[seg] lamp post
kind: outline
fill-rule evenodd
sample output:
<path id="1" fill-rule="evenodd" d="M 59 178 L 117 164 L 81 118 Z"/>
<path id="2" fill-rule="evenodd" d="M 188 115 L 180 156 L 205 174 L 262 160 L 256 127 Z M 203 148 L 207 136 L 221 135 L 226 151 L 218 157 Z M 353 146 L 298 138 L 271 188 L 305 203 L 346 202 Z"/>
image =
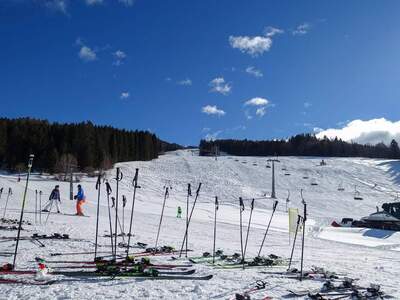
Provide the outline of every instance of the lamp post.
<path id="1" fill-rule="evenodd" d="M 281 162 L 277 159 L 268 159 L 267 161 L 272 163 L 272 185 L 271 194 L 271 198 L 276 199 L 275 184 L 275 162 Z"/>

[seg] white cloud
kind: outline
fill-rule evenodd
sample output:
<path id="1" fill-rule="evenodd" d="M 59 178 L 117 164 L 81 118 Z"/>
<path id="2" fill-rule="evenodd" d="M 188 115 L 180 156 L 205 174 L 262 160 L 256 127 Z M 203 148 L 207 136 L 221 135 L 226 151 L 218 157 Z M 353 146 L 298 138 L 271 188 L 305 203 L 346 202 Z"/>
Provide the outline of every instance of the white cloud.
<path id="1" fill-rule="evenodd" d="M 257 116 L 261 118 L 262 117 L 266 114 L 266 110 L 267 106 L 273 106 L 270 102 L 270 101 L 264 98 L 258 97 L 256 97 L 246 101 L 243 106 L 249 106 L 256 107 L 255 114 Z M 245 109 L 244 111 L 245 117 L 249 120 L 253 118 L 252 114 L 250 113 L 250 109 Z"/>
<path id="2" fill-rule="evenodd" d="M 97 58 L 96 52 L 90 48 L 84 45 L 83 45 L 80 50 L 78 54 L 79 58 L 86 62 L 88 62 L 96 60 Z"/>
<path id="3" fill-rule="evenodd" d="M 267 37 L 272 37 L 277 34 L 283 34 L 284 32 L 284 30 L 270 26 L 269 26 L 265 28 L 264 32 Z"/>
<path id="4" fill-rule="evenodd" d="M 352 141 L 363 144 L 376 144 L 382 142 L 386 144 L 390 143 L 392 139 L 400 141 L 400 121 L 393 122 L 384 118 L 377 119 L 373 119 L 365 121 L 361 120 L 354 120 L 346 124 L 343 128 L 337 129 L 329 129 L 323 130 L 317 134 L 317 138 L 322 138 L 326 136 L 331 139 L 337 137 L 345 141 Z"/>
<path id="5" fill-rule="evenodd" d="M 104 1 L 102 0 L 85 0 L 86 4 L 89 6 L 103 4 Z"/>
<path id="6" fill-rule="evenodd" d="M 303 106 L 305 107 L 303 108 L 308 108 L 312 106 L 312 103 L 308 102 L 304 102 Z"/>
<path id="7" fill-rule="evenodd" d="M 263 117 L 265 115 L 266 111 L 266 107 L 261 107 L 256 110 L 256 115 L 260 117 Z"/>
<path id="8" fill-rule="evenodd" d="M 254 76 L 258 78 L 263 77 L 263 73 L 259 70 L 252 66 L 248 66 L 250 67 L 247 67 L 245 71 L 249 74 Z"/>
<path id="9" fill-rule="evenodd" d="M 213 133 L 209 133 L 205 135 L 204 139 L 208 141 L 212 141 L 216 139 L 217 139 L 217 138 L 223 131 L 221 130 L 219 130 Z"/>
<path id="10" fill-rule="evenodd" d="M 122 65 L 127 56 L 126 53 L 121 50 L 118 50 L 113 53 L 112 54 L 114 58 L 113 66 L 118 66 Z"/>
<path id="11" fill-rule="evenodd" d="M 311 28 L 311 25 L 308 23 L 303 23 L 299 25 L 292 31 L 293 36 L 294 35 L 304 35 L 308 33 Z"/>
<path id="12" fill-rule="evenodd" d="M 130 93 L 128 92 L 122 92 L 120 96 L 120 99 L 128 99 L 130 97 Z"/>
<path id="13" fill-rule="evenodd" d="M 232 48 L 238 49 L 242 52 L 250 55 L 254 57 L 258 56 L 262 54 L 270 49 L 272 45 L 272 40 L 270 37 L 258 36 L 251 37 L 249 36 L 230 36 L 229 41 Z"/>
<path id="14" fill-rule="evenodd" d="M 319 133 L 325 130 L 323 130 L 323 129 L 318 127 L 314 127 L 313 130 L 314 133 Z"/>
<path id="15" fill-rule="evenodd" d="M 192 83 L 191 79 L 186 78 L 186 79 L 178 81 L 177 84 L 180 85 L 187 86 L 191 86 L 192 84 Z"/>
<path id="16" fill-rule="evenodd" d="M 232 88 L 230 84 L 225 82 L 224 78 L 220 77 L 214 79 L 208 84 L 212 87 L 211 91 L 214 92 L 220 93 L 224 95 L 225 95 L 229 94 Z"/>
<path id="17" fill-rule="evenodd" d="M 225 111 L 222 110 L 217 108 L 217 106 L 216 106 L 207 105 L 202 108 L 202 112 L 209 115 L 213 115 L 222 116 L 226 114 Z"/>
<path id="18" fill-rule="evenodd" d="M 256 97 L 251 99 L 247 101 L 246 101 L 244 105 L 247 106 L 265 106 L 269 104 L 269 101 L 267 99 L 259 97 Z"/>
<path id="19" fill-rule="evenodd" d="M 57 12 L 60 12 L 67 15 L 68 13 L 68 0 L 45 0 L 43 3 L 46 8 L 47 6 L 47 8 Z"/>
<path id="20" fill-rule="evenodd" d="M 118 0 L 119 2 L 127 7 L 133 6 L 135 1 L 133 0 Z"/>

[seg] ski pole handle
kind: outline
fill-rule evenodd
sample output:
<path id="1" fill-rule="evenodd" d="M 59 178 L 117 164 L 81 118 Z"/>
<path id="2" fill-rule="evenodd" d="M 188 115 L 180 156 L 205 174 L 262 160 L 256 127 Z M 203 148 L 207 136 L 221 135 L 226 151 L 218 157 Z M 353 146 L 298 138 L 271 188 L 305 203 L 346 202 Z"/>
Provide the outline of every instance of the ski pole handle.
<path id="1" fill-rule="evenodd" d="M 273 205 L 273 211 L 274 213 L 276 209 L 278 204 L 278 201 L 276 200 Z"/>
<path id="2" fill-rule="evenodd" d="M 123 178 L 123 173 L 121 172 L 119 167 L 117 167 L 116 174 L 116 181 L 121 181 Z"/>
<path id="3" fill-rule="evenodd" d="M 30 154 L 29 156 L 28 167 L 29 169 L 32 168 L 34 156 L 34 154 Z"/>
<path id="4" fill-rule="evenodd" d="M 96 184 L 96 189 L 97 191 L 100 187 L 101 183 L 101 175 L 98 175 L 98 178 Z"/>
<path id="5" fill-rule="evenodd" d="M 255 199 L 252 199 L 251 206 L 251 210 L 255 209 L 254 208 L 254 205 Z"/>
<path id="6" fill-rule="evenodd" d="M 202 183 L 200 182 L 197 190 L 196 191 L 196 195 L 198 198 L 200 190 L 202 185 Z"/>
<path id="7" fill-rule="evenodd" d="M 245 210 L 245 208 L 242 197 L 240 197 L 239 200 L 240 210 L 243 211 Z"/>
<path id="8" fill-rule="evenodd" d="M 112 189 L 108 181 L 106 183 L 106 190 L 108 195 L 110 195 L 112 193 Z"/>
<path id="9" fill-rule="evenodd" d="M 192 184 L 188 183 L 188 189 L 187 190 L 188 196 L 192 196 L 191 189 L 191 185 Z"/>
<path id="10" fill-rule="evenodd" d="M 167 198 L 169 197 L 169 187 L 166 187 L 165 190 L 165 196 L 164 194 L 165 198 Z"/>
<path id="11" fill-rule="evenodd" d="M 135 170 L 135 174 L 133 179 L 132 184 L 134 187 L 137 187 L 138 176 L 138 172 L 139 170 L 137 167 Z"/>

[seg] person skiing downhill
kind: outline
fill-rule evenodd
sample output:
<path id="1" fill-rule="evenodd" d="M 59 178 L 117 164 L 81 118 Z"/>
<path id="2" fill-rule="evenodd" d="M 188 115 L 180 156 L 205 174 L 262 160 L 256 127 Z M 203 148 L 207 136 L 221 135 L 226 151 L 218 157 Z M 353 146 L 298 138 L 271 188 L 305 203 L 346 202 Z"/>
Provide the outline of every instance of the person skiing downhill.
<path id="1" fill-rule="evenodd" d="M 85 202 L 86 198 L 83 190 L 81 185 L 78 185 L 78 190 L 77 195 L 73 196 L 75 197 L 73 198 L 77 200 L 76 207 L 76 215 L 80 216 L 84 216 L 82 209 L 82 206 Z"/>
<path id="2" fill-rule="evenodd" d="M 49 201 L 48 202 L 42 211 L 45 212 L 49 212 L 51 209 L 53 205 L 54 202 L 55 204 L 57 209 L 57 213 L 60 213 L 60 210 L 59 203 L 61 203 L 60 196 L 59 185 L 56 185 L 54 189 L 52 191 L 49 197 Z"/>

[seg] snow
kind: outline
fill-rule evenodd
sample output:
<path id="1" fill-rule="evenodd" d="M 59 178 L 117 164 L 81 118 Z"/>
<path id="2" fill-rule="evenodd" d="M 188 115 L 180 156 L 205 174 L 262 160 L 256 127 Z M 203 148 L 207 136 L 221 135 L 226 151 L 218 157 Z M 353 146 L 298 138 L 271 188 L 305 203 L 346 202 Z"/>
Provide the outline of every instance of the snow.
<path id="1" fill-rule="evenodd" d="M 350 228 L 335 228 L 328 225 L 333 221 L 344 217 L 359 218 L 376 211 L 376 207 L 395 199 L 400 181 L 400 169 L 398 161 L 355 158 L 325 158 L 327 166 L 319 166 L 320 158 L 282 157 L 276 165 L 276 191 L 279 202 L 262 254 L 274 253 L 288 258 L 290 254 L 286 200 L 289 190 L 290 194 L 289 206 L 302 209 L 300 189 L 307 203 L 308 215 L 306 232 L 305 269 L 315 265 L 360 279 L 360 284 L 379 283 L 385 292 L 399 298 L 400 271 L 398 265 L 400 258 L 400 234 L 390 231 Z M 164 193 L 163 186 L 171 186 L 170 195 L 166 202 L 165 214 L 160 235 L 159 245 L 165 244 L 180 248 L 185 228 L 187 183 L 191 183 L 193 197 L 189 199 L 192 206 L 197 186 L 201 182 L 202 186 L 189 231 L 189 248 L 196 250 L 189 255 L 197 256 L 206 251 L 212 252 L 214 207 L 215 195 L 219 198 L 220 206 L 217 219 L 217 247 L 227 253 L 240 252 L 239 215 L 239 196 L 244 199 L 246 209 L 243 213 L 245 234 L 250 211 L 249 206 L 252 198 L 256 198 L 246 257 L 254 257 L 257 253 L 271 214 L 273 200 L 265 197 L 271 190 L 271 169 L 266 168 L 268 158 L 224 156 L 217 158 L 195 156 L 191 150 L 181 150 L 168 153 L 151 162 L 129 162 L 117 164 L 124 176 L 120 186 L 120 208 L 122 195 L 126 195 L 128 200 L 124 221 L 125 231 L 128 231 L 133 189 L 131 185 L 136 167 L 140 169 L 133 227 L 135 235 L 134 240 L 154 245 Z M 65 281 L 49 286 L 26 286 L 0 285 L 0 298 L 17 299 L 21 298 L 38 299 L 91 299 L 95 298 L 124 299 L 228 299 L 236 292 L 240 292 L 256 280 L 263 279 L 268 283 L 268 288 L 254 295 L 254 299 L 261 299 L 268 295 L 278 300 L 287 294 L 287 288 L 301 289 L 320 286 L 319 282 L 306 281 L 300 282 L 280 276 L 260 272 L 284 271 L 284 266 L 271 269 L 222 270 L 203 265 L 196 265 L 196 275 L 214 274 L 214 278 L 209 281 L 156 281 L 128 279 L 73 279 L 60 277 Z M 80 238 L 88 241 L 43 241 L 46 247 L 40 247 L 28 241 L 21 241 L 17 262 L 18 268 L 35 268 L 35 263 L 31 262 L 35 256 L 51 258 L 50 253 L 92 251 L 95 231 L 97 196 L 95 186 L 96 178 L 83 177 L 81 183 L 87 195 L 84 211 L 90 218 L 50 213 L 47 225 L 24 226 L 21 236 L 28 236 L 35 232 L 50 234 L 55 232 L 68 233 L 71 238 Z M 25 220 L 35 221 L 35 190 L 43 190 L 42 206 L 56 183 L 60 185 L 62 200 L 61 206 L 64 213 L 75 214 L 75 201 L 69 201 L 69 183 L 57 182 L 45 175 L 33 174 L 29 185 Z M 13 188 L 13 194 L 9 201 L 7 217 L 18 218 L 25 181 L 17 182 L 17 177 L 3 172 L 0 176 L 0 188 L 5 187 L 0 202 L 0 208 L 4 208 L 8 187 Z M 104 183 L 101 192 L 100 236 L 108 232 L 108 215 Z M 0 242 L 0 252 L 13 250 L 14 242 Z M 115 168 L 106 173 L 115 194 Z M 109 239 L 100 237 L 100 251 L 109 251 Z M 62 257 L 69 260 L 82 259 L 93 259 L 91 255 Z M 183 219 L 176 219 L 177 206 L 182 206 Z M 363 200 L 359 201 L 354 200 L 355 185 Z M 295 252 L 295 266 L 299 267 L 299 246 Z M 0 257 L 2 263 L 12 262 L 12 257 Z M 157 261 L 171 263 L 168 257 L 158 257 Z M 15 232 L 2 231 L 2 236 L 14 236 Z M 340 184 L 344 187 L 345 191 L 337 191 Z M 47 215 L 42 215 L 43 224 Z M 288 171 L 281 170 L 284 165 Z"/>

